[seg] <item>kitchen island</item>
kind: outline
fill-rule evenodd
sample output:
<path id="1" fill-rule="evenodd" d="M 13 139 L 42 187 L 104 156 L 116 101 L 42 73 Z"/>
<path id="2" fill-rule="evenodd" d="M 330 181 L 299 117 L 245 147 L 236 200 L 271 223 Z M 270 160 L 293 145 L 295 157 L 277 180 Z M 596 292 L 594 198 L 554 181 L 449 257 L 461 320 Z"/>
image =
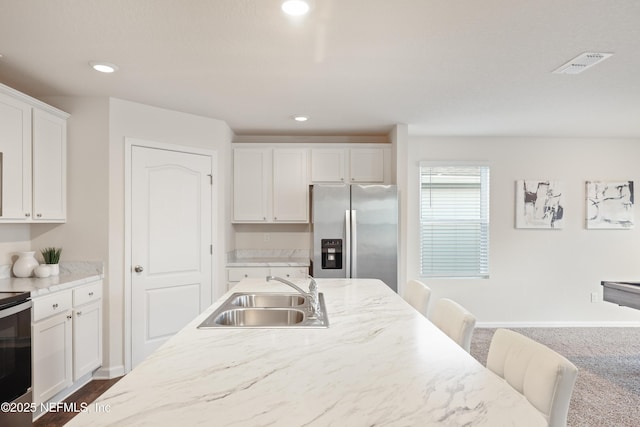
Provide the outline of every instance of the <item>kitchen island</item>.
<path id="1" fill-rule="evenodd" d="M 545 418 L 517 392 L 473 358 L 380 281 L 369 279 L 316 279 L 326 301 L 330 327 L 317 329 L 224 329 L 197 329 L 198 325 L 222 303 L 230 293 L 210 307 L 72 420 L 67 426 L 192 426 L 196 425 L 235 426 L 369 426 L 373 425 L 404 426 L 546 426 Z M 280 283 L 258 279 L 248 279 L 239 283 L 232 291 L 292 292 L 290 288 Z M 295 281 L 306 289 L 306 280 Z"/>

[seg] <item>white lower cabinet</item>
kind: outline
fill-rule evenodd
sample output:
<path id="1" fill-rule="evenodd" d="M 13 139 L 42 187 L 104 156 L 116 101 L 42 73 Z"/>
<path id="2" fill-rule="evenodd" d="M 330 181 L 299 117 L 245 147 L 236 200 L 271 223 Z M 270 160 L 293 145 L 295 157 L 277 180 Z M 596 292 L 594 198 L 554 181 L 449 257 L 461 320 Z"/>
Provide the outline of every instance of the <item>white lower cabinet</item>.
<path id="1" fill-rule="evenodd" d="M 33 395 L 34 403 L 39 404 L 46 401 L 72 384 L 72 326 L 71 291 L 67 291 L 41 298 L 34 298 L 33 305 L 32 346 L 33 371 L 32 375 L 33 381 Z"/>
<path id="2" fill-rule="evenodd" d="M 73 380 L 76 381 L 85 375 L 96 369 L 102 365 L 102 305 L 100 300 L 96 302 L 88 304 L 78 307 L 74 307 L 73 330 Z"/>
<path id="3" fill-rule="evenodd" d="M 33 369 L 33 395 L 34 403 L 39 404 L 45 402 L 71 386 L 80 379 L 102 365 L 102 282 L 101 281 L 71 289 L 54 293 L 45 297 L 33 297 L 32 349 Z"/>

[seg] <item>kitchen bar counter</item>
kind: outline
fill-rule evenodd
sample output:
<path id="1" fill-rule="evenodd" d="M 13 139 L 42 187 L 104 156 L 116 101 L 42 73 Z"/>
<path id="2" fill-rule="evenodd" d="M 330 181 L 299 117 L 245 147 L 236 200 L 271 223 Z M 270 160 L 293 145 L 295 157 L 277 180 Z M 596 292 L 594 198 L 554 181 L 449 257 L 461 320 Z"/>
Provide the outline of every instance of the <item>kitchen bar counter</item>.
<path id="1" fill-rule="evenodd" d="M 365 426 L 376 425 L 399 426 L 546 426 L 544 417 L 518 393 L 463 350 L 380 281 L 368 279 L 317 279 L 319 287 L 325 298 L 330 325 L 329 329 L 196 329 L 198 325 L 230 295 L 225 295 L 133 370 L 70 422 L 67 426 L 191 426 L 196 425 L 241 426 L 275 425 L 280 426 Z M 247 279 L 239 283 L 232 291 L 292 291 L 284 285 L 259 279 Z"/>
<path id="2" fill-rule="evenodd" d="M 603 300 L 609 302 L 615 303 L 621 306 L 625 306 L 637 309 L 640 309 L 640 282 L 624 282 L 602 281 L 601 284 L 603 287 Z"/>

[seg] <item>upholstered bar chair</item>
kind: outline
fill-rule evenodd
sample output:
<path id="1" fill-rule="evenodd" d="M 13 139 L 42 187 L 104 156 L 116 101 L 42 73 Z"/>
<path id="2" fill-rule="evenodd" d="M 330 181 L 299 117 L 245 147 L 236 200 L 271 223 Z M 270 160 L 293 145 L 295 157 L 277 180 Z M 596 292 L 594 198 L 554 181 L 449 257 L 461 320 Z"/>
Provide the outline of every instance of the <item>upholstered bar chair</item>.
<path id="1" fill-rule="evenodd" d="M 519 392 L 537 409 L 543 414 L 548 421 L 549 427 L 566 427 L 567 417 L 571 396 L 578 372 L 576 366 L 559 354 L 542 344 L 511 330 L 503 329 L 498 329 L 492 338 L 487 359 L 487 368 L 498 375 Z"/>
<path id="2" fill-rule="evenodd" d="M 471 340 L 476 321 L 475 316 L 461 305 L 450 299 L 446 298 L 439 299 L 434 308 L 431 320 L 434 324 L 446 334 L 466 351 L 470 351 Z"/>
<path id="3" fill-rule="evenodd" d="M 409 280 L 406 285 L 403 294 L 403 298 L 412 306 L 425 317 L 427 317 L 427 312 L 431 294 L 431 289 L 422 282 L 417 280 Z"/>

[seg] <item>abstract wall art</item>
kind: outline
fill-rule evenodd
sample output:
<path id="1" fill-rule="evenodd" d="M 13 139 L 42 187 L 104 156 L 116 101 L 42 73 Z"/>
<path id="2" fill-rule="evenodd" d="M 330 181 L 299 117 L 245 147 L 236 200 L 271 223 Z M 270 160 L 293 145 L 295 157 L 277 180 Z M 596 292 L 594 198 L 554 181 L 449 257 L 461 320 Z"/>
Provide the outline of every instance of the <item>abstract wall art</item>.
<path id="1" fill-rule="evenodd" d="M 634 196 L 633 181 L 611 181 L 607 182 L 599 181 L 586 181 L 586 227 L 589 229 L 628 229 L 633 228 L 634 222 L 633 210 L 634 202 Z"/>
<path id="2" fill-rule="evenodd" d="M 516 228 L 524 228 L 559 229 L 563 227 L 563 223 L 564 209 L 562 187 L 561 182 L 544 180 L 518 180 L 516 183 Z"/>

